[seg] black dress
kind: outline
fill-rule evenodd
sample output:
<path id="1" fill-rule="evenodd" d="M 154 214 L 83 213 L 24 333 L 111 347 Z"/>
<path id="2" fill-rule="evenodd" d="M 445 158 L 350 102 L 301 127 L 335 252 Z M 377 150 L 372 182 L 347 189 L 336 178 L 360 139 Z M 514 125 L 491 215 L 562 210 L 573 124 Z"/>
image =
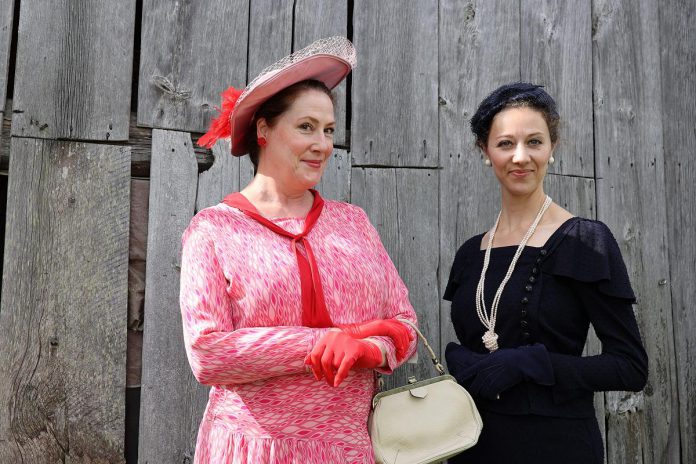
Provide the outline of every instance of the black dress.
<path id="1" fill-rule="evenodd" d="M 526 246 L 502 295 L 495 328 L 500 348 L 511 348 L 538 343 L 546 345 L 554 378 L 553 385 L 540 385 L 530 381 L 523 382 L 503 392 L 496 401 L 474 396 L 484 424 L 478 445 L 449 461 L 453 463 L 603 463 L 603 444 L 594 412 L 593 395 L 595 391 L 622 390 L 642 390 L 647 378 L 647 356 L 643 347 L 632 307 L 635 298 L 617 243 L 608 228 L 602 222 L 571 217 L 552 235 L 542 248 Z M 444 297 L 452 302 L 451 317 L 459 342 L 470 350 L 487 354 L 481 338 L 485 330 L 476 313 L 475 294 L 482 268 L 485 251 L 480 250 L 482 234 L 471 238 L 461 246 L 455 258 Z M 507 271 L 517 246 L 492 248 L 484 296 L 489 311 L 494 294 Z M 594 356 L 581 357 L 591 322 L 602 343 L 602 354 Z M 448 367 L 453 374 L 457 369 L 457 353 L 448 353 Z"/>

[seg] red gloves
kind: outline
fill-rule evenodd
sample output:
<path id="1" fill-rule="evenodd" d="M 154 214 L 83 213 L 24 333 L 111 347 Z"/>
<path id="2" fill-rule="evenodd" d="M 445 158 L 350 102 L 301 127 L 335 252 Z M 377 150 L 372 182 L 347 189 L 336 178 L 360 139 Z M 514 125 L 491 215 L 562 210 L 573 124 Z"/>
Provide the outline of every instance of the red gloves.
<path id="1" fill-rule="evenodd" d="M 369 341 L 357 339 L 342 331 L 336 330 L 330 330 L 320 339 L 305 360 L 305 364 L 310 366 L 317 380 L 325 377 L 328 384 L 337 387 L 346 378 L 351 368 L 376 368 L 383 364 L 383 355 L 380 347 Z"/>
<path id="2" fill-rule="evenodd" d="M 350 368 L 375 368 L 383 365 L 383 355 L 380 347 L 373 343 L 362 339 L 374 336 L 387 336 L 391 339 L 395 347 L 397 359 L 402 360 L 407 353 L 413 337 L 406 325 L 394 319 L 368 321 L 361 324 L 351 324 L 339 326 L 341 330 L 331 330 L 324 335 L 315 346 L 305 360 L 305 364 L 310 366 L 317 380 L 325 378 L 328 384 L 337 387 L 346 377 Z"/>
<path id="3" fill-rule="evenodd" d="M 386 336 L 391 338 L 396 350 L 397 360 L 402 360 L 406 355 L 411 342 L 413 339 L 413 335 L 406 325 L 394 319 L 378 320 L 380 319 L 365 322 L 361 324 L 351 324 L 340 326 L 343 331 L 348 333 L 355 338 L 366 338 L 372 336 Z"/>

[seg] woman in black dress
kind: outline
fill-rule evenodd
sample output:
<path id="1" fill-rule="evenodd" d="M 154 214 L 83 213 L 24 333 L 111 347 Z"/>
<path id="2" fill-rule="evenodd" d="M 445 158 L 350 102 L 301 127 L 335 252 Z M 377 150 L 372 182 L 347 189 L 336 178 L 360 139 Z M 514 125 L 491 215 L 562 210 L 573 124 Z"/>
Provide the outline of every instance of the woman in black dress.
<path id="1" fill-rule="evenodd" d="M 603 445 L 593 406 L 593 392 L 611 390 L 641 391 L 647 379 L 647 359 L 633 312 L 635 298 L 619 248 L 607 226 L 598 221 L 576 217 L 553 202 L 544 192 L 543 181 L 558 139 L 559 118 L 554 100 L 539 86 L 521 82 L 500 87 L 482 102 L 470 123 L 486 165 L 490 167 L 500 184 L 502 203 L 500 213 L 492 229 L 465 242 L 456 253 L 444 298 L 452 302 L 452 320 L 460 344 L 450 343 L 445 352 L 450 373 L 473 395 L 485 425 L 477 445 L 449 461 L 455 463 L 578 463 L 603 463 Z M 581 356 L 591 323 L 602 343 L 601 355 Z"/>

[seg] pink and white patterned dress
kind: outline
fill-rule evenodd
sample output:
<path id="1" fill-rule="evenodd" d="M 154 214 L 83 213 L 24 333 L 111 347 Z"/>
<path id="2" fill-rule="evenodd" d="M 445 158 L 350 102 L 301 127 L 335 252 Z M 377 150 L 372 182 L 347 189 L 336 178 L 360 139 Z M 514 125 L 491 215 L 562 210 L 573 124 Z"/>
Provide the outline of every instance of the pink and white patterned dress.
<path id="1" fill-rule="evenodd" d="M 303 327 L 298 263 L 289 239 L 275 233 L 237 209 L 222 203 L 201 211 L 193 218 L 183 237 L 180 299 L 186 350 L 193 373 L 200 383 L 213 386 L 198 434 L 195 463 L 280 463 L 374 463 L 367 427 L 367 420 L 374 391 L 374 372 L 367 369 L 352 370 L 346 380 L 336 388 L 314 378 L 302 362 L 317 341 L 329 329 Z M 364 211 L 354 205 L 326 200 L 321 215 L 308 236 L 319 270 L 327 308 L 333 323 L 341 324 L 399 317 L 415 321 L 416 316 L 408 298 L 408 292 Z M 388 374 L 398 365 L 393 344 L 388 337 L 377 337 L 385 348 L 388 366 L 380 371 Z M 272 221 L 290 232 L 300 233 L 304 226 L 304 218 L 285 218 Z M 415 333 L 408 354 L 415 352 Z"/>

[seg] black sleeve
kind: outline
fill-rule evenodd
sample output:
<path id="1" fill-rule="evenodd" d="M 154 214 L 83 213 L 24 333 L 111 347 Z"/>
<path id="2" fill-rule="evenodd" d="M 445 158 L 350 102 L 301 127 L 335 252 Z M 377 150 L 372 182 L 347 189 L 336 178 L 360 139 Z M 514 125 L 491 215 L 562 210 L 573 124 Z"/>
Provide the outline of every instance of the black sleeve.
<path id="1" fill-rule="evenodd" d="M 591 391 L 629 390 L 638 392 L 646 385 L 648 371 L 648 360 L 640 335 L 632 305 L 636 300 L 618 244 L 608 227 L 599 221 L 583 219 L 577 223 L 555 255 L 545 266 L 547 273 L 570 278 L 571 289 L 579 300 L 602 344 L 601 355 L 583 357 L 556 353 L 550 353 L 555 375 L 554 398 L 559 403 Z"/>
<path id="2" fill-rule="evenodd" d="M 577 292 L 590 317 L 593 326 L 602 344 L 602 354 L 584 357 L 554 353 L 550 353 L 556 381 L 554 388 L 554 397 L 557 402 L 562 402 L 576 397 L 588 391 L 600 391 L 621 390 L 640 391 L 646 384 L 648 372 L 648 358 L 642 343 L 632 306 L 626 299 L 609 296 L 601 292 L 591 284 L 575 282 Z"/>

